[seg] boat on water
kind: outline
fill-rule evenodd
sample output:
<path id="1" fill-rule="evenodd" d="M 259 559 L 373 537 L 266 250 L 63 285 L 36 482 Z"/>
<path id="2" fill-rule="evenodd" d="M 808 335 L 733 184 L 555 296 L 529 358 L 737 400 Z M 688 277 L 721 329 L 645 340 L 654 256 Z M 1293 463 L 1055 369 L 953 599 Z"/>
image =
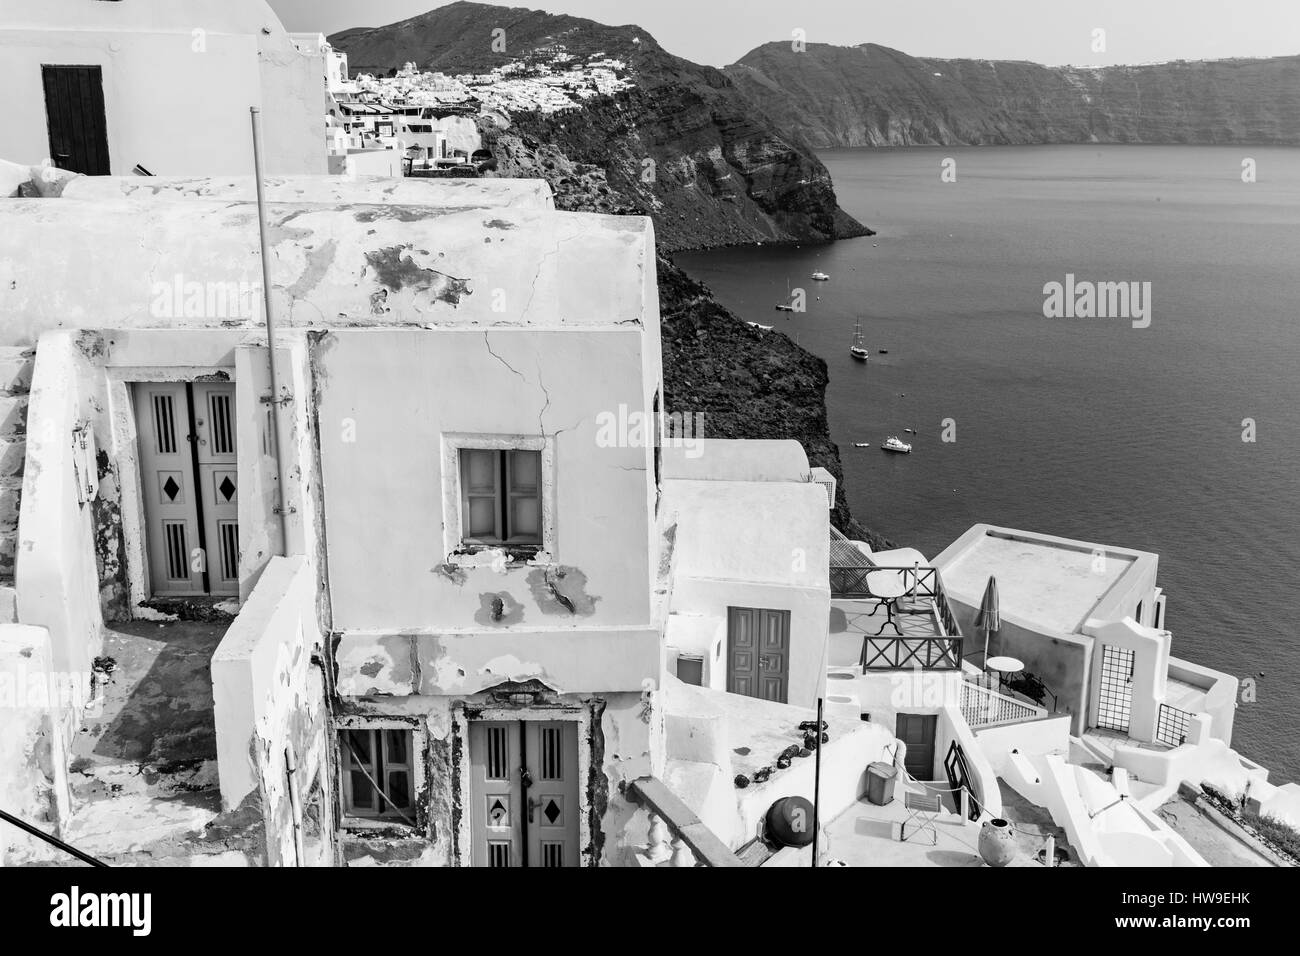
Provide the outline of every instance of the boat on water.
<path id="1" fill-rule="evenodd" d="M 770 325 L 762 325 L 753 321 L 746 323 L 750 326 L 756 329 L 763 331 L 771 331 L 774 327 Z"/>
<path id="2" fill-rule="evenodd" d="M 911 428 L 905 428 L 903 432 L 914 435 L 916 434 L 916 430 Z"/>
<path id="3" fill-rule="evenodd" d="M 911 452 L 912 448 L 911 444 L 903 442 L 896 436 L 889 436 L 880 446 L 882 450 L 896 453 L 907 454 Z"/>
<path id="4" fill-rule="evenodd" d="M 860 448 L 869 448 L 871 443 L 866 442 L 855 442 L 853 446 Z"/>
<path id="5" fill-rule="evenodd" d="M 795 294 L 791 292 L 788 280 L 787 281 L 787 295 L 785 301 L 775 305 L 776 311 L 789 312 L 794 312 L 795 310 L 793 303 Z"/>
<path id="6" fill-rule="evenodd" d="M 861 323 L 860 321 L 855 324 L 854 334 L 850 349 L 850 353 L 853 358 L 860 361 L 867 361 L 869 357 L 869 350 L 863 343 L 863 334 L 861 328 Z"/>
<path id="7" fill-rule="evenodd" d="M 878 353 L 883 355 L 884 354 L 888 354 L 889 350 L 888 349 L 880 348 L 882 349 L 878 349 Z"/>
<path id="8" fill-rule="evenodd" d="M 828 274 L 820 271 L 816 271 L 811 274 L 811 279 L 818 281 L 827 281 L 831 278 Z"/>

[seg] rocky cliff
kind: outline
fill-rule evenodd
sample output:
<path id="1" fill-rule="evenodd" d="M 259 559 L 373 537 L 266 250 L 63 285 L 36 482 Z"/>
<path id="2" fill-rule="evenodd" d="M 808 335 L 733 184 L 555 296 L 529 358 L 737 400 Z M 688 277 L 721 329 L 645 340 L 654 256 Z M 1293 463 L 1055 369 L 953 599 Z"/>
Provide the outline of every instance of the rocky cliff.
<path id="1" fill-rule="evenodd" d="M 845 146 L 1041 144 L 1045 143 L 1300 144 L 1300 56 L 1252 60 L 1201 61 L 1099 68 L 1049 67 L 1022 61 L 950 60 L 919 58 L 874 44 L 846 47 L 810 43 L 803 52 L 792 51 L 790 43 L 769 43 L 755 49 L 725 71 L 756 111 L 782 131 L 817 148 Z"/>
<path id="2" fill-rule="evenodd" d="M 348 54 L 352 68 L 380 73 L 413 60 L 421 69 L 452 73 L 482 72 L 511 61 L 544 59 L 560 49 L 579 58 L 599 53 L 626 62 L 636 88 L 593 100 L 579 111 L 480 116 L 480 129 L 496 160 L 496 175 L 547 179 L 562 209 L 652 216 L 656 228 L 665 376 L 665 411 L 705 415 L 705 438 L 795 438 L 803 444 L 813 464 L 828 468 L 840 481 L 833 523 L 851 537 L 880 541 L 853 521 L 845 501 L 838 448 L 830 441 L 824 397 L 828 377 L 825 364 L 779 332 L 758 333 L 718 304 L 706 288 L 690 279 L 666 258 L 671 251 L 750 242 L 821 241 L 871 233 L 839 209 L 827 170 L 805 145 L 779 133 L 753 109 L 721 71 L 673 57 L 638 27 L 611 27 L 577 18 L 470 3 L 456 3 L 389 27 L 350 30 L 329 39 Z M 491 49 L 493 29 L 504 29 L 505 52 Z"/>

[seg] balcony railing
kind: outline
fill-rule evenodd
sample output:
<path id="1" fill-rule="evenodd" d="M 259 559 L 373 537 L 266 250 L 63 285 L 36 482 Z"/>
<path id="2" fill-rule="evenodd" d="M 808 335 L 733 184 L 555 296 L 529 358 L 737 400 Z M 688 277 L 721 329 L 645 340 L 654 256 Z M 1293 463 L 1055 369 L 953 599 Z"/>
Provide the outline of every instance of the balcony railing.
<path id="1" fill-rule="evenodd" d="M 832 596 L 843 598 L 861 598 L 884 600 L 871 591 L 867 576 L 882 571 L 898 572 L 907 587 L 908 595 L 897 600 L 908 602 L 931 601 L 937 628 L 941 637 L 952 638 L 960 646 L 962 635 L 948 602 L 939 571 L 934 567 L 848 566 L 833 566 L 829 570 L 829 580 Z"/>
<path id="2" fill-rule="evenodd" d="M 650 818 L 649 842 L 640 856 L 644 858 L 644 865 L 680 867 L 741 867 L 747 865 L 657 777 L 640 777 L 628 785 L 629 795 L 648 811 Z"/>
<path id="3" fill-rule="evenodd" d="M 860 664 L 864 670 L 874 669 L 921 668 L 943 670 L 960 669 L 962 664 L 962 644 L 960 638 L 939 637 L 927 638 L 879 637 L 865 636 Z"/>
<path id="4" fill-rule="evenodd" d="M 964 680 L 961 686 L 960 709 L 968 725 L 974 728 L 1033 720 L 1047 715 L 1047 709 L 1007 696 L 991 689 Z"/>

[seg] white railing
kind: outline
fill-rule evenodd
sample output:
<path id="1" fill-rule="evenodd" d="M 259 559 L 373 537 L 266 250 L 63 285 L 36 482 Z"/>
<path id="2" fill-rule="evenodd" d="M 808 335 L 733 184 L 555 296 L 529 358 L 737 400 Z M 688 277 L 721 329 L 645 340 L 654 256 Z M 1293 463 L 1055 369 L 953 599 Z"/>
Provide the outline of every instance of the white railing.
<path id="1" fill-rule="evenodd" d="M 968 725 L 972 728 L 1031 720 L 1048 715 L 1046 709 L 1011 697 L 980 685 L 964 681 L 961 685 L 960 709 Z"/>

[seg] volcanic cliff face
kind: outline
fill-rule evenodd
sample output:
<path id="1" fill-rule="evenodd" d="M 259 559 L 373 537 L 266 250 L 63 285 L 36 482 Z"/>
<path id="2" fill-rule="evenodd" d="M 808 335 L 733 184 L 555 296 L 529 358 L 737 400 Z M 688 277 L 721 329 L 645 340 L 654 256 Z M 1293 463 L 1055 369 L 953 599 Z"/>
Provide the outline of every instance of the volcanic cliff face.
<path id="1" fill-rule="evenodd" d="M 1300 56 L 1256 60 L 1184 61 L 1146 66 L 1097 68 L 1049 67 L 1022 61 L 949 60 L 918 58 L 873 43 L 850 47 L 810 43 L 803 52 L 795 52 L 789 43 L 768 43 L 752 51 L 725 71 L 754 107 L 777 128 L 816 147 L 907 145 L 1004 145 L 1054 143 L 1300 144 Z"/>
<path id="2" fill-rule="evenodd" d="M 513 61 L 536 61 L 563 50 L 579 60 L 595 53 L 624 61 L 634 77 L 636 88 L 590 101 L 583 109 L 554 114 L 520 113 L 483 122 L 484 135 L 504 175 L 540 176 L 551 181 L 561 206 L 653 215 L 660 248 L 670 250 L 762 241 L 817 241 L 871 233 L 839 209 L 827 170 L 807 148 L 783 136 L 756 113 L 721 71 L 669 55 L 645 32 L 634 26 L 612 27 L 579 18 L 471 3 L 455 3 L 412 19 L 376 29 L 345 31 L 329 39 L 348 53 L 352 68 L 384 71 L 410 60 L 427 70 L 449 73 L 484 72 Z M 504 50 L 493 49 L 493 30 L 499 30 Z"/>

